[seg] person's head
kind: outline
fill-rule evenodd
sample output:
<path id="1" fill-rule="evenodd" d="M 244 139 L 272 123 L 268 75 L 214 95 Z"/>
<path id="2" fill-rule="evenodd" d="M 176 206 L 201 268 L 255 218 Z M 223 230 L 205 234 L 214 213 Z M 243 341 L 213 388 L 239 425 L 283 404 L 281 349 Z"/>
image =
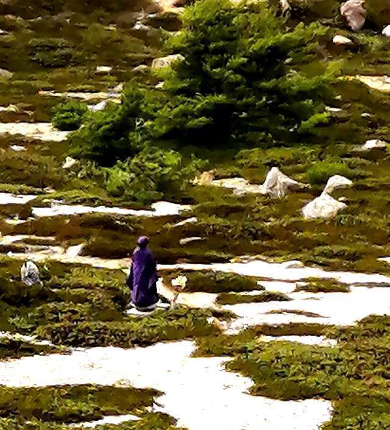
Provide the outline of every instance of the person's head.
<path id="1" fill-rule="evenodd" d="M 140 236 L 137 242 L 137 246 L 138 245 L 140 249 L 144 249 L 148 246 L 149 242 L 149 238 L 145 236 Z"/>

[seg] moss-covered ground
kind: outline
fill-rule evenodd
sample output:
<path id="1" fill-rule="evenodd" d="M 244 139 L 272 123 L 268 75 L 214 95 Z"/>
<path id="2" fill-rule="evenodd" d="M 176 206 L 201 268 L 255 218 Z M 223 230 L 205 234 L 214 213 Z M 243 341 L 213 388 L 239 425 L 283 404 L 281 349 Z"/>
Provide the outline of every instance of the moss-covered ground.
<path id="1" fill-rule="evenodd" d="M 83 254 L 107 259 L 129 257 L 139 234 L 152 236 L 152 249 L 160 264 L 225 262 L 234 256 L 258 255 L 274 261 L 299 260 L 306 264 L 332 270 L 345 270 L 389 274 L 389 266 L 377 259 L 389 255 L 390 207 L 390 150 L 356 151 L 368 138 L 389 141 L 390 97 L 357 81 L 341 80 L 336 87 L 339 98 L 330 123 L 322 128 L 316 138 L 291 147 L 207 151 L 191 147 L 183 150 L 207 159 L 217 178 L 241 176 L 253 183 L 262 183 L 269 168 L 276 166 L 292 178 L 311 185 L 304 191 L 288 195 L 283 201 L 253 195 L 235 196 L 231 191 L 212 187 L 193 186 L 177 201 L 192 204 L 197 223 L 176 225 L 186 217 L 179 216 L 148 219 L 116 215 L 92 214 L 31 219 L 31 206 L 48 206 L 55 199 L 74 204 L 140 207 L 138 203 L 108 196 L 102 185 L 101 172 L 88 165 L 68 172 L 61 167 L 68 152 L 68 142 L 40 142 L 20 136 L 0 136 L 0 192 L 38 195 L 37 200 L 25 205 L 0 205 L 0 231 L 2 235 L 24 234 L 55 237 L 55 245 L 70 246 L 84 243 Z M 48 340 L 54 344 L 39 345 L 20 339 L 1 338 L 0 359 L 66 351 L 70 347 L 109 346 L 131 347 L 187 338 L 196 339 L 199 355 L 232 357 L 227 369 L 249 375 L 254 381 L 252 394 L 281 399 L 325 398 L 332 401 L 336 412 L 324 429 L 376 430 L 389 428 L 389 317 L 369 317 L 353 328 L 339 329 L 313 324 L 262 325 L 228 337 L 208 321 L 216 311 L 178 308 L 140 319 L 124 315 L 129 299 L 124 272 L 51 262 L 39 265 L 44 286 L 30 289 L 20 283 L 20 262 L 4 256 L 0 260 L 0 330 Z M 0 67 L 15 73 L 11 81 L 0 81 L 0 106 L 16 105 L 16 109 L 0 113 L 0 122 L 48 122 L 60 99 L 39 91 L 107 91 L 132 78 L 154 86 L 156 77 L 132 72 L 133 67 L 150 62 L 161 53 L 161 21 L 147 32 L 133 29 L 137 13 L 154 6 L 132 2 L 130 11 L 101 2 L 101 7 L 89 9 L 69 0 L 64 10 L 48 2 L 5 2 L 0 7 L 0 28 L 7 33 L 0 35 Z M 104 416 L 133 413 L 141 417 L 141 421 L 119 425 L 115 429 L 176 429 L 172 418 L 146 410 L 158 394 L 152 390 L 92 386 L 15 389 L 2 387 L 0 391 L 0 430 L 60 430 L 70 423 L 99 419 Z M 324 47 L 324 55 L 341 60 L 344 75 L 364 74 L 381 75 L 390 74 L 390 40 L 379 35 L 382 25 L 390 23 L 390 13 L 378 11 L 378 1 L 368 0 L 369 20 L 363 32 L 351 33 L 338 16 L 339 0 L 293 2 L 292 21 L 320 19 L 334 33 L 352 38 L 354 47 L 334 47 L 329 40 Z M 180 274 L 188 277 L 187 292 L 219 293 L 219 303 L 226 304 L 288 299 L 282 294 L 263 292 L 258 279 L 214 272 L 171 271 L 163 274 L 168 283 Z M 345 197 L 347 208 L 331 220 L 303 220 L 301 208 L 320 193 L 330 175 L 344 175 L 353 181 L 353 188 L 335 192 L 335 197 Z M 290 343 L 261 343 L 261 335 L 320 335 L 338 339 L 337 347 L 316 347 Z M 332 281 L 310 280 L 297 291 L 348 293 L 348 286 Z M 1 246 L 1 252 L 24 252 L 37 242 Z M 114 67 L 107 75 L 96 74 L 96 67 L 104 65 Z M 176 30 L 177 20 L 162 20 L 164 27 Z M 16 216 L 27 221 L 22 224 L 10 224 L 5 221 Z M 15 152 L 10 145 L 24 145 L 27 151 Z M 190 237 L 203 238 L 184 245 L 180 241 Z M 257 295 L 240 295 L 250 291 L 259 291 Z"/>

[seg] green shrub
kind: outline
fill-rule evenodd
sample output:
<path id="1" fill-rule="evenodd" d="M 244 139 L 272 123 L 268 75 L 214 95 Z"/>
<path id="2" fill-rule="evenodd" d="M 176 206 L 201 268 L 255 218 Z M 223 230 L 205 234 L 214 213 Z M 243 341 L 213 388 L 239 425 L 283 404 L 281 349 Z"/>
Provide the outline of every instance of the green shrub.
<path id="1" fill-rule="evenodd" d="M 47 39 L 33 39 L 30 43 L 30 49 L 31 47 L 30 56 L 31 60 L 38 63 L 44 67 L 67 67 L 73 58 L 73 51 L 68 41 L 64 39 L 49 38 Z"/>
<path id="2" fill-rule="evenodd" d="M 112 166 L 119 160 L 123 160 L 135 154 L 139 145 L 140 131 L 142 121 L 143 104 L 145 100 L 145 92 L 133 85 L 129 85 L 124 91 L 122 95 L 122 99 L 120 104 L 110 103 L 104 110 L 89 114 L 86 120 L 84 126 L 77 132 L 72 135 L 70 139 L 70 151 L 72 155 L 94 161 L 103 166 Z"/>
<path id="3" fill-rule="evenodd" d="M 316 185 L 321 185 L 325 184 L 330 177 L 334 175 L 339 175 L 351 178 L 355 176 L 355 174 L 353 170 L 349 168 L 347 164 L 343 162 L 331 162 L 325 161 L 323 162 L 316 163 L 307 171 L 307 175 L 311 184 Z"/>
<path id="4" fill-rule="evenodd" d="M 183 17 L 184 21 L 183 30 L 171 40 L 172 49 L 183 56 L 185 60 L 176 62 L 168 72 L 164 71 L 165 79 L 164 89 L 170 97 L 151 125 L 152 134 L 159 138 L 179 139 L 183 143 L 220 147 L 230 143 L 257 143 L 264 141 L 273 144 L 280 141 L 293 139 L 298 133 L 312 133 L 317 125 L 326 122 L 327 116 L 324 112 L 324 104 L 331 96 L 330 84 L 336 69 L 325 62 L 318 62 L 315 52 L 327 30 L 316 24 L 305 26 L 301 23 L 292 30 L 286 30 L 284 24 L 264 2 L 243 3 L 233 6 L 229 0 L 202 0 L 187 8 Z"/>
<path id="5" fill-rule="evenodd" d="M 278 301 L 290 301 L 291 299 L 285 294 L 278 292 L 266 291 L 262 293 L 257 295 L 248 295 L 232 293 L 223 293 L 218 296 L 217 302 L 222 305 L 232 305 L 246 303 L 260 303 Z"/>
<path id="6" fill-rule="evenodd" d="M 77 130 L 81 125 L 84 116 L 87 112 L 88 108 L 87 104 L 74 100 L 70 100 L 66 102 L 57 106 L 53 110 L 52 124 L 60 130 L 66 131 L 70 131 Z"/>
<path id="7" fill-rule="evenodd" d="M 177 152 L 170 150 L 162 150 L 151 147 L 145 149 L 133 158 L 123 162 L 119 161 L 113 168 L 107 170 L 107 177 L 106 188 L 109 194 L 128 200 L 143 202 L 148 202 L 159 199 L 163 197 L 167 199 L 178 198 L 185 188 L 191 178 L 192 180 L 199 170 L 202 163 L 196 159 L 186 163 L 182 156 Z"/>
<path id="8" fill-rule="evenodd" d="M 202 292 L 211 293 L 234 292 L 239 292 L 257 290 L 261 290 L 264 288 L 258 285 L 258 279 L 254 277 L 237 275 L 237 274 L 218 272 L 210 270 L 206 270 L 202 271 L 176 271 L 165 274 L 164 272 L 164 276 L 169 282 L 181 275 L 187 276 L 187 282 L 185 290 L 187 292 Z"/>

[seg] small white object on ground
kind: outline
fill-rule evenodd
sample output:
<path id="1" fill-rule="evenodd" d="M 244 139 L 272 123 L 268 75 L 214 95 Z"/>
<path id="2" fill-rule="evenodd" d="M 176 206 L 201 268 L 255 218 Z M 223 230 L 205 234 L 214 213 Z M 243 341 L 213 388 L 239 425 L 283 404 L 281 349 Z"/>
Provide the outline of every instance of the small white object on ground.
<path id="1" fill-rule="evenodd" d="M 388 149 L 386 148 L 390 145 L 388 143 L 382 140 L 378 139 L 373 139 L 371 140 L 367 140 L 364 145 L 360 148 L 363 152 L 364 151 L 375 149 Z"/>
<path id="2" fill-rule="evenodd" d="M 93 112 L 101 111 L 102 110 L 106 107 L 107 103 L 107 101 L 105 100 L 102 101 L 94 105 L 89 105 L 88 108 Z"/>
<path id="3" fill-rule="evenodd" d="M 193 242 L 197 242 L 205 240 L 205 238 L 199 237 L 190 237 L 186 238 L 180 239 L 179 244 L 181 245 L 185 245 Z"/>
<path id="4" fill-rule="evenodd" d="M 103 74 L 110 73 L 113 69 L 112 67 L 108 66 L 97 66 L 96 69 L 96 73 L 99 74 Z"/>
<path id="5" fill-rule="evenodd" d="M 336 190 L 352 187 L 353 183 L 352 181 L 345 177 L 338 175 L 334 175 L 328 179 L 327 183 L 324 189 L 324 192 L 330 195 L 331 194 Z"/>
<path id="6" fill-rule="evenodd" d="M 16 152 L 22 152 L 27 150 L 28 149 L 24 146 L 16 145 L 11 145 L 10 148 L 11 149 Z"/>
<path id="7" fill-rule="evenodd" d="M 383 29 L 382 34 L 383 35 L 386 37 L 390 37 L 390 25 L 388 25 Z"/>
<path id="8" fill-rule="evenodd" d="M 66 170 L 70 169 L 79 163 L 78 160 L 77 160 L 73 158 L 68 156 L 62 166 L 62 168 Z"/>
<path id="9" fill-rule="evenodd" d="M 333 39 L 333 43 L 336 45 L 352 45 L 353 43 L 354 42 L 350 39 L 344 36 L 340 35 L 335 35 Z"/>
<path id="10" fill-rule="evenodd" d="M 303 216 L 307 219 L 313 219 L 320 218 L 329 219 L 334 217 L 342 210 L 346 207 L 346 204 L 338 201 L 325 192 L 324 191 L 321 195 L 306 205 L 302 210 Z"/>

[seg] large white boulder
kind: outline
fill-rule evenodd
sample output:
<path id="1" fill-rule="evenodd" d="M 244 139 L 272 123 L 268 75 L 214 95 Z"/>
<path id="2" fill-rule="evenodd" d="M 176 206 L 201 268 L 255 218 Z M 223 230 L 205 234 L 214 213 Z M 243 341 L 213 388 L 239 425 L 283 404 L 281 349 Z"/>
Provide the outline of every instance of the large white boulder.
<path id="1" fill-rule="evenodd" d="M 352 30 L 357 31 L 361 29 L 364 26 L 367 12 L 364 7 L 365 0 L 349 0 L 342 4 L 340 10 L 341 14 L 346 19 L 349 26 Z"/>
<path id="2" fill-rule="evenodd" d="M 152 65 L 152 69 L 158 69 L 169 66 L 173 63 L 177 61 L 181 61 L 185 58 L 182 55 L 178 54 L 172 54 L 174 55 L 169 55 L 165 57 L 161 57 L 153 60 Z"/>
<path id="3" fill-rule="evenodd" d="M 329 219 L 334 217 L 342 210 L 346 207 L 346 204 L 338 201 L 325 192 L 324 191 L 321 195 L 306 205 L 302 210 L 303 216 L 307 219 L 311 219 L 322 218 Z"/>
<path id="4" fill-rule="evenodd" d="M 273 167 L 268 173 L 264 183 L 261 187 L 262 193 L 269 195 L 272 197 L 283 198 L 289 191 L 293 191 L 302 187 L 302 184 L 290 178 L 286 175 L 281 172 L 277 167 Z"/>
<path id="5" fill-rule="evenodd" d="M 335 176 L 330 177 L 325 187 L 324 192 L 328 194 L 330 194 L 334 191 L 338 189 L 341 189 L 350 187 L 353 185 L 352 181 L 348 179 L 345 177 L 338 175 L 333 175 Z"/>

